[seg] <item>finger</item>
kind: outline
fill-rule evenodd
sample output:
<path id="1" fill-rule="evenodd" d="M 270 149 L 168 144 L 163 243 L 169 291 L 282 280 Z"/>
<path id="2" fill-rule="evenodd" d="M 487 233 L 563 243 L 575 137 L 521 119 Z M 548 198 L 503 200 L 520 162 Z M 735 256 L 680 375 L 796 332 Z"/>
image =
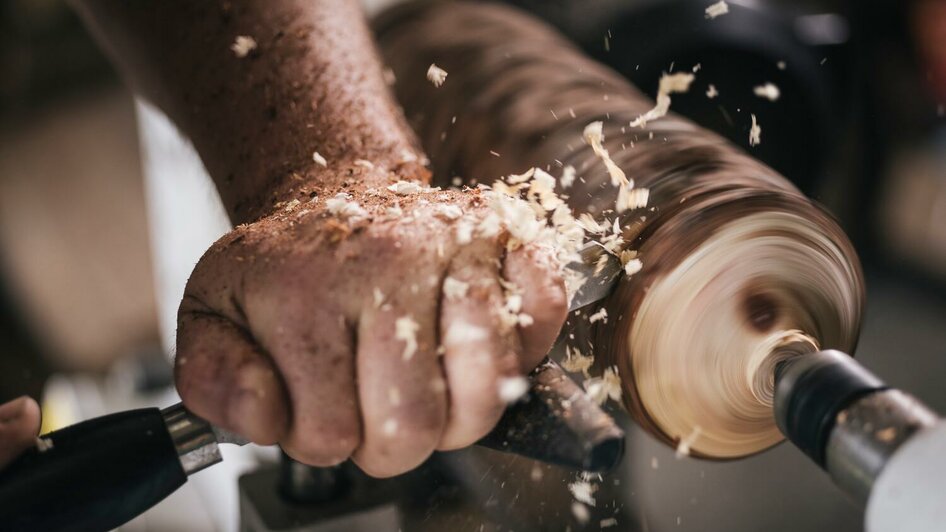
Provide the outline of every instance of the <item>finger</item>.
<path id="1" fill-rule="evenodd" d="M 284 451 L 296 460 L 309 465 L 324 467 L 337 464 L 349 458 L 362 439 L 355 383 L 353 327 L 344 321 L 338 312 L 308 307 L 293 312 L 290 301 L 286 300 L 282 312 L 273 311 L 267 314 L 277 319 L 257 329 L 256 335 L 272 355 L 284 379 L 290 400 L 292 416 L 288 435 L 279 442 Z"/>
<path id="2" fill-rule="evenodd" d="M 437 447 L 446 424 L 447 404 L 443 372 L 437 352 L 436 292 L 430 292 L 424 296 L 413 295 L 413 313 L 398 302 L 366 312 L 359 326 L 357 364 L 358 386 L 364 433 L 362 445 L 352 457 L 367 474 L 379 477 L 387 477 L 408 471 L 423 463 Z M 426 305 L 417 304 L 426 300 Z"/>
<path id="3" fill-rule="evenodd" d="M 184 311 L 179 316 L 175 370 L 178 391 L 184 403 L 191 411 L 215 424 L 238 433 L 256 443 L 266 445 L 275 443 L 286 433 L 288 424 L 287 405 L 283 386 L 271 362 L 244 330 L 225 318 L 206 313 Z"/>
<path id="4" fill-rule="evenodd" d="M 503 273 L 505 279 L 516 287 L 522 296 L 522 312 L 532 318 L 532 323 L 526 326 L 519 325 L 519 335 L 522 347 L 520 359 L 520 366 L 523 372 L 531 371 L 548 353 L 559 333 L 567 315 L 568 305 L 564 282 L 553 250 L 545 245 L 527 245 L 507 254 L 504 264 Z"/>
<path id="5" fill-rule="evenodd" d="M 29 397 L 24 396 L 0 405 L 0 468 L 5 467 L 24 451 L 34 445 L 40 428 L 40 409 L 36 401 Z"/>
<path id="6" fill-rule="evenodd" d="M 499 312 L 505 303 L 495 264 L 490 260 L 497 254 L 489 251 L 476 253 L 471 244 L 462 251 L 451 266 L 450 277 L 468 285 L 466 297 L 444 297 L 442 301 L 441 320 L 441 337 L 445 352 L 443 360 L 448 384 L 450 406 L 447 425 L 438 448 L 445 450 L 468 446 L 486 434 L 500 418 L 506 403 L 500 398 L 499 390 L 505 379 L 514 378 L 519 375 L 518 353 L 519 347 L 514 327 L 503 324 Z"/>

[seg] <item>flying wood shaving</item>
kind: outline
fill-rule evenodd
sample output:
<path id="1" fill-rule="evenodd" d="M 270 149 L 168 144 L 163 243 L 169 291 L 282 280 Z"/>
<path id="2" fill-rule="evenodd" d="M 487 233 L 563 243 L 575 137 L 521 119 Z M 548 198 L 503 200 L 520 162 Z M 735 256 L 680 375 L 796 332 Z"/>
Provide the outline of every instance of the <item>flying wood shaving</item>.
<path id="1" fill-rule="evenodd" d="M 719 94 L 718 90 L 717 89 L 714 84 L 709 84 L 706 93 L 706 95 L 708 99 L 712 99 L 716 98 Z"/>
<path id="2" fill-rule="evenodd" d="M 586 378 L 590 378 L 588 371 L 594 362 L 594 356 L 584 356 L 579 349 L 566 345 L 566 358 L 561 363 L 561 367 L 567 371 L 573 373 L 582 373 Z"/>
<path id="3" fill-rule="evenodd" d="M 312 155 L 312 157 L 313 161 L 321 166 L 326 167 L 327 167 L 327 161 L 318 151 L 314 151 Z"/>
<path id="4" fill-rule="evenodd" d="M 607 319 L 608 315 L 606 308 L 601 308 L 599 311 L 589 316 L 588 319 L 589 323 L 595 323 L 598 321 L 602 321 L 603 323 L 607 323 Z"/>
<path id="5" fill-rule="evenodd" d="M 646 207 L 649 199 L 649 189 L 645 188 L 639 188 L 629 189 L 626 187 L 620 187 L 616 203 L 616 211 L 619 213 L 629 210 L 637 209 Z"/>
<path id="6" fill-rule="evenodd" d="M 774 102 L 778 100 L 780 96 L 780 89 L 774 84 L 770 82 L 762 85 L 754 87 L 754 94 L 759 97 L 767 99 Z"/>
<path id="7" fill-rule="evenodd" d="M 49 438 L 37 437 L 35 441 L 35 444 L 38 452 L 43 453 L 48 451 L 54 448 L 53 440 Z"/>
<path id="8" fill-rule="evenodd" d="M 436 87 L 442 86 L 446 79 L 448 74 L 446 71 L 439 67 L 435 64 L 431 64 L 428 70 L 426 75 L 428 80 Z"/>
<path id="9" fill-rule="evenodd" d="M 568 189 L 573 185 L 576 175 L 576 171 L 574 167 L 570 165 L 564 167 L 561 177 L 559 181 L 563 189 Z"/>
<path id="10" fill-rule="evenodd" d="M 601 520 L 599 524 L 600 528 L 606 528 L 610 527 L 617 526 L 618 522 L 616 518 L 612 517 L 610 518 L 606 518 Z"/>
<path id="11" fill-rule="evenodd" d="M 663 74 L 659 82 L 658 90 L 655 107 L 639 117 L 630 123 L 630 127 L 644 127 L 650 121 L 658 119 L 666 115 L 670 109 L 671 101 L 670 94 L 677 93 L 686 93 L 695 77 L 692 73 L 681 72 L 673 74 Z"/>
<path id="12" fill-rule="evenodd" d="M 576 501 L 580 502 L 593 507 L 597 504 L 593 494 L 597 491 L 598 486 L 584 480 L 578 480 L 568 485 L 569 490 Z"/>
<path id="13" fill-rule="evenodd" d="M 469 288 L 469 284 L 449 276 L 445 278 L 443 285 L 443 295 L 449 300 L 455 300 L 465 298 Z"/>
<path id="14" fill-rule="evenodd" d="M 527 379 L 521 376 L 507 377 L 500 378 L 497 382 L 497 390 L 500 400 L 508 404 L 516 402 L 522 398 L 528 391 L 529 387 L 529 383 Z"/>
<path id="15" fill-rule="evenodd" d="M 556 179 L 541 169 L 534 168 L 510 179 L 515 183 L 497 181 L 490 187 L 483 187 L 483 194 L 491 211 L 471 230 L 470 226 L 473 222 L 464 217 L 457 224 L 457 241 L 461 244 L 475 236 L 488 238 L 498 235 L 504 228 L 510 235 L 506 245 L 508 251 L 513 251 L 526 244 L 545 246 L 553 250 L 560 265 L 581 261 L 579 251 L 585 240 L 585 230 L 574 217 L 566 204 L 554 191 Z M 572 269 L 562 268 L 561 273 L 565 280 L 567 293 L 570 298 L 587 280 L 582 274 Z M 530 325 L 533 321 L 532 317 L 521 313 L 507 313 L 506 323 L 510 325 L 515 321 L 521 328 Z"/>
<path id="16" fill-rule="evenodd" d="M 240 35 L 236 37 L 234 42 L 230 47 L 230 48 L 238 58 L 245 58 L 249 53 L 257 48 L 257 42 L 253 37 Z"/>
<path id="17" fill-rule="evenodd" d="M 404 342 L 405 346 L 403 353 L 403 360 L 407 361 L 411 359 L 416 352 L 418 346 L 416 336 L 416 334 L 419 329 L 419 324 L 409 315 L 405 315 L 397 319 L 395 323 L 395 338 Z"/>
<path id="18" fill-rule="evenodd" d="M 621 383 L 617 367 L 613 366 L 606 369 L 601 377 L 597 377 L 585 380 L 583 384 L 587 395 L 594 401 L 600 405 L 604 405 L 608 398 L 619 403 L 622 394 Z"/>
<path id="19" fill-rule="evenodd" d="M 723 0 L 719 1 L 709 6 L 705 9 L 705 17 L 711 20 L 723 15 L 729 13 L 729 5 Z"/>
<path id="20" fill-rule="evenodd" d="M 592 148 L 594 152 L 604 163 L 611 178 L 611 182 L 613 186 L 628 186 L 630 183 L 622 169 L 617 166 L 610 157 L 609 153 L 603 146 L 604 137 L 603 132 L 603 122 L 599 121 L 595 121 L 587 125 L 583 132 L 583 138 Z"/>
<path id="21" fill-rule="evenodd" d="M 524 183 L 531 179 L 536 169 L 534 167 L 529 169 L 525 172 L 521 174 L 512 174 L 506 177 L 504 180 L 506 184 L 513 185 L 517 184 Z"/>
<path id="22" fill-rule="evenodd" d="M 761 127 L 758 123 L 757 118 L 755 114 L 751 114 L 752 125 L 750 129 L 749 136 L 749 142 L 750 146 L 758 146 L 761 142 L 761 135 L 762 131 Z"/>
<path id="23" fill-rule="evenodd" d="M 679 459 L 685 456 L 689 456 L 691 447 L 699 437 L 702 431 L 700 426 L 696 424 L 690 434 L 684 438 L 681 439 L 676 449 L 676 457 Z"/>
<path id="24" fill-rule="evenodd" d="M 357 202 L 351 201 L 351 196 L 346 193 L 338 193 L 335 197 L 331 198 L 325 202 L 326 209 L 333 215 L 345 218 L 364 217 L 367 213 Z"/>
<path id="25" fill-rule="evenodd" d="M 643 265 L 641 260 L 636 258 L 631 260 L 624 264 L 624 269 L 627 276 L 632 276 L 642 270 Z"/>

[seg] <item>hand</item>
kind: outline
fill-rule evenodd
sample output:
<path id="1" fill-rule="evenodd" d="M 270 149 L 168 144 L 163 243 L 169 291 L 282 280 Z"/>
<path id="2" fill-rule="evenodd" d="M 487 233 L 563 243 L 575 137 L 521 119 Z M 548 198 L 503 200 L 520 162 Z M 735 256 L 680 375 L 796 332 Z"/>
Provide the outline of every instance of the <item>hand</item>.
<path id="1" fill-rule="evenodd" d="M 385 476 L 402 473 L 420 464 L 434 449 L 454 449 L 472 444 L 490 430 L 505 409 L 500 389 L 519 383 L 513 379 L 538 364 L 555 340 L 567 311 L 565 289 L 552 251 L 532 244 L 507 252 L 505 231 L 472 231 L 489 213 L 479 192 L 430 192 L 399 196 L 385 189 L 360 195 L 360 206 L 341 198 L 320 198 L 308 203 L 293 202 L 258 222 L 238 227 L 215 244 L 199 262 L 188 284 L 180 311 L 176 368 L 178 388 L 186 405 L 199 415 L 264 445 L 278 442 L 291 457 L 308 464 L 326 466 L 351 458 L 370 475 Z"/>
<path id="2" fill-rule="evenodd" d="M 19 454 L 35 444 L 40 426 L 40 409 L 37 402 L 27 396 L 23 396 L 0 405 L 0 468 L 4 467 L 14 460 Z"/>

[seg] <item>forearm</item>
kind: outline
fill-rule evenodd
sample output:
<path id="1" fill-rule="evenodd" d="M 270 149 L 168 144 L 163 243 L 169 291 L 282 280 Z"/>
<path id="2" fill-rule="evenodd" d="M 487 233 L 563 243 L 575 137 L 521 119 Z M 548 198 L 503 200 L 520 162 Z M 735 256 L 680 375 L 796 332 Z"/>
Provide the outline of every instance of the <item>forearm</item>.
<path id="1" fill-rule="evenodd" d="M 292 0 L 204 2 L 181 0 L 74 0 L 77 7 L 133 88 L 162 108 L 194 144 L 216 185 L 234 224 L 251 221 L 267 214 L 279 203 L 294 199 L 307 200 L 313 195 L 327 197 L 343 190 L 357 195 L 362 189 L 402 179 L 426 180 L 428 174 L 419 162 L 422 156 L 383 79 L 382 68 L 356 0 Z M 242 58 L 231 47 L 239 35 L 254 38 L 257 47 Z"/>

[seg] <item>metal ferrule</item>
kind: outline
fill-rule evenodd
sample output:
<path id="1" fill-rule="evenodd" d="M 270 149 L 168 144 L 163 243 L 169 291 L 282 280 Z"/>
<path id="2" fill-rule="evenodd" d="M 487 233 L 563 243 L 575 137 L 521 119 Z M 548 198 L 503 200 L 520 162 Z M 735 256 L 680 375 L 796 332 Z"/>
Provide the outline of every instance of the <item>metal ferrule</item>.
<path id="1" fill-rule="evenodd" d="M 895 451 L 916 432 L 937 422 L 937 415 L 912 396 L 895 389 L 889 389 L 869 394 L 857 400 L 837 414 L 834 427 L 830 434 L 825 452 L 826 460 L 825 467 L 836 484 L 859 503 L 866 503 L 874 483 Z"/>
<path id="2" fill-rule="evenodd" d="M 188 411 L 182 404 L 178 403 L 161 411 L 177 452 L 182 467 L 185 473 L 189 475 L 222 461 L 216 436 L 212 427 L 208 422 Z"/>

